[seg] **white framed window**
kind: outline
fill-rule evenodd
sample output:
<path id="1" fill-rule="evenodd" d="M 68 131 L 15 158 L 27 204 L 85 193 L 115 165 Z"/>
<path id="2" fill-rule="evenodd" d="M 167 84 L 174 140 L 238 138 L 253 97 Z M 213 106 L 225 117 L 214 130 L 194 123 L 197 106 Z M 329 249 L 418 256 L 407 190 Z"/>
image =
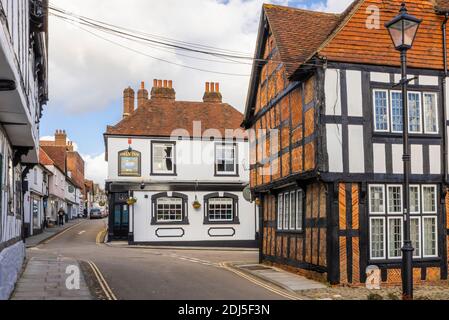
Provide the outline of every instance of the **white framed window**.
<path id="1" fill-rule="evenodd" d="M 410 234 L 413 247 L 415 249 L 414 254 L 414 258 L 420 258 L 421 256 L 421 241 L 422 243 L 421 234 L 422 234 L 421 229 L 421 218 L 413 217 L 412 217 L 410 221 L 411 234 Z"/>
<path id="2" fill-rule="evenodd" d="M 430 214 L 437 213 L 437 203 L 436 186 L 434 185 L 423 185 L 422 187 L 423 201 L 423 213 L 426 214 Z"/>
<path id="3" fill-rule="evenodd" d="M 402 186 L 400 185 L 389 185 L 388 188 L 387 199 L 388 197 L 388 214 L 402 214 L 403 210 L 402 203 Z"/>
<path id="4" fill-rule="evenodd" d="M 370 213 L 373 214 L 384 214 L 385 212 L 385 186 L 383 185 L 370 185 L 369 189 L 370 209 Z"/>
<path id="5" fill-rule="evenodd" d="M 420 197 L 420 186 L 418 185 L 411 185 L 410 188 L 410 213 L 413 214 L 420 214 L 421 211 L 421 207 L 420 202 L 421 204 Z"/>
<path id="6" fill-rule="evenodd" d="M 402 96 L 402 92 L 400 91 L 391 91 L 390 93 L 391 109 L 391 131 L 395 133 L 402 133 L 403 131 L 403 115 Z"/>
<path id="7" fill-rule="evenodd" d="M 422 133 L 422 114 L 421 97 L 421 93 L 417 92 L 408 92 L 409 122 L 409 132 L 412 133 Z"/>
<path id="8" fill-rule="evenodd" d="M 385 230 L 385 218 L 380 218 L 376 217 L 374 218 L 370 218 L 370 255 L 372 260 L 386 259 L 385 241 L 386 237 Z"/>
<path id="9" fill-rule="evenodd" d="M 391 259 L 398 259 L 402 257 L 402 251 L 401 251 L 403 244 L 403 219 L 399 217 L 393 217 L 395 218 L 390 217 L 388 220 L 388 249 L 389 247 L 388 256 Z"/>
<path id="10" fill-rule="evenodd" d="M 183 222 L 183 199 L 179 198 L 172 198 L 166 197 L 164 198 L 158 198 L 156 202 L 156 218 L 157 222 Z"/>
<path id="11" fill-rule="evenodd" d="M 438 257 L 437 228 L 437 217 L 423 217 L 423 258 Z"/>
<path id="12" fill-rule="evenodd" d="M 208 200 L 208 211 L 209 221 L 216 222 L 220 221 L 221 222 L 225 222 L 234 221 L 234 200 L 231 198 L 212 198 Z"/>
<path id="13" fill-rule="evenodd" d="M 402 213 L 403 205 L 403 189 L 401 185 L 377 185 L 369 185 L 369 195 L 370 199 L 369 214 L 370 225 L 369 230 L 370 252 L 371 260 L 397 260 L 402 257 L 403 235 L 404 222 Z M 437 185 L 410 185 L 410 209 L 411 215 L 410 222 L 411 232 L 410 236 L 414 250 L 414 258 L 434 258 L 438 257 L 438 204 Z M 386 208 L 383 204 L 386 197 Z"/>
<path id="14" fill-rule="evenodd" d="M 283 192 L 277 195 L 277 201 L 278 205 L 277 212 L 277 226 L 278 230 L 285 231 L 303 231 L 303 196 L 304 194 L 302 189 L 294 189 L 287 192 Z"/>
<path id="15" fill-rule="evenodd" d="M 284 210 L 283 209 L 283 194 L 279 194 L 278 197 L 278 220 L 277 218 L 278 226 L 278 230 L 282 230 L 284 228 L 283 221 L 284 220 L 283 215 Z"/>
<path id="16" fill-rule="evenodd" d="M 389 132 L 390 129 L 389 124 L 389 105 L 388 90 L 373 90 L 374 110 L 374 123 L 376 132 Z"/>
<path id="17" fill-rule="evenodd" d="M 215 148 L 215 157 L 216 155 L 215 164 L 215 169 L 216 175 L 238 175 L 237 156 L 237 145 L 233 144 L 216 144 Z"/>
<path id="18" fill-rule="evenodd" d="M 153 142 L 152 145 L 152 174 L 161 175 L 172 175 L 176 174 L 175 167 L 175 143 Z"/>
<path id="19" fill-rule="evenodd" d="M 437 134 L 439 131 L 438 121 L 437 94 L 435 93 L 423 93 L 423 100 L 424 128 L 424 132 L 427 134 Z"/>
<path id="20" fill-rule="evenodd" d="M 289 229 L 291 230 L 295 230 L 296 228 L 295 224 L 296 222 L 296 192 L 294 191 L 293 190 L 290 194 L 290 208 L 289 225 Z"/>

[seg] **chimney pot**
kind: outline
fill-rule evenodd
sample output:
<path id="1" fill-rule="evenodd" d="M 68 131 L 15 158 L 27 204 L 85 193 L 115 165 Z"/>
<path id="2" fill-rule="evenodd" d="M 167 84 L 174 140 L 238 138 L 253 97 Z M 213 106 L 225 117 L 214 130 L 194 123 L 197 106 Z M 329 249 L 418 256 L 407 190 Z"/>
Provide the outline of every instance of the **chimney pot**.
<path id="1" fill-rule="evenodd" d="M 168 84 L 169 89 L 172 89 L 173 87 L 173 82 L 174 81 L 170 80 L 169 79 Z"/>
<path id="2" fill-rule="evenodd" d="M 153 82 L 153 87 L 157 87 L 157 81 L 158 83 L 157 79 L 154 79 Z"/>
<path id="3" fill-rule="evenodd" d="M 215 83 L 215 92 L 219 93 L 220 91 L 220 87 L 219 83 Z"/>
<path id="4" fill-rule="evenodd" d="M 166 88 L 168 87 L 168 81 L 166 80 L 164 80 L 163 87 Z"/>
<path id="5" fill-rule="evenodd" d="M 205 92 L 208 93 L 210 92 L 210 83 L 208 82 L 206 82 L 205 87 Z"/>
<path id="6" fill-rule="evenodd" d="M 162 88 L 162 80 L 158 80 L 158 86 L 156 87 L 161 88 Z"/>
<path id="7" fill-rule="evenodd" d="M 141 89 L 145 89 L 145 83 L 143 80 L 141 83 Z"/>
<path id="8" fill-rule="evenodd" d="M 215 84 L 216 83 L 212 82 L 210 84 L 211 89 L 210 87 L 210 92 L 214 92 Z"/>

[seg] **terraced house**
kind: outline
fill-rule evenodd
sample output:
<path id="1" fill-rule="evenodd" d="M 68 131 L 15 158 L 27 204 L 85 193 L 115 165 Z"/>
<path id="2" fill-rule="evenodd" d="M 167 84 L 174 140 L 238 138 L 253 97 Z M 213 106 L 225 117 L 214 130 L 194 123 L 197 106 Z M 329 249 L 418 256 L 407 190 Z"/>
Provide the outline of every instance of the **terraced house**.
<path id="1" fill-rule="evenodd" d="M 270 5 L 263 6 L 257 47 L 256 58 L 266 62 L 254 65 L 246 109 L 244 127 L 256 130 L 250 138 L 251 158 L 251 188 L 262 203 L 262 260 L 335 284 L 359 284 L 366 281 L 366 268 L 370 265 L 379 266 L 384 284 L 401 282 L 401 251 L 403 235 L 402 200 L 403 165 L 402 160 L 402 101 L 396 85 L 400 80 L 400 59 L 383 24 L 397 15 L 402 1 L 355 0 L 344 13 L 338 15 Z M 413 79 L 409 86 L 409 125 L 412 155 L 411 182 L 411 231 L 414 249 L 414 278 L 416 282 L 446 280 L 448 275 L 448 152 L 448 101 L 446 45 L 445 31 L 449 8 L 446 1 L 408 0 L 406 4 L 410 12 L 423 20 L 413 48 L 409 53 L 409 74 Z"/>
<path id="2" fill-rule="evenodd" d="M 24 210 L 23 205 L 24 195 L 27 190 L 25 182 L 27 174 L 39 161 L 39 124 L 42 114 L 43 105 L 48 101 L 47 66 L 48 49 L 47 0 L 0 0 L 0 179 L 2 187 L 0 191 L 0 299 L 7 299 L 13 288 L 18 275 L 21 270 L 25 255 L 24 236 Z"/>

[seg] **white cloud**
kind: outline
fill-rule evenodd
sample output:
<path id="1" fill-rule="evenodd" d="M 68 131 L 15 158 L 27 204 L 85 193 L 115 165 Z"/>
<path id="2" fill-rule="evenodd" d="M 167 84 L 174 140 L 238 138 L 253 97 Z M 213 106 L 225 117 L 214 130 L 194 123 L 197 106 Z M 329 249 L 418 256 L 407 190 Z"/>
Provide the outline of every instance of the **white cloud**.
<path id="1" fill-rule="evenodd" d="M 85 162 L 85 175 L 86 179 L 92 180 L 96 183 L 103 187 L 107 176 L 107 163 L 105 160 L 105 153 L 98 155 L 94 156 L 90 155 L 81 155 Z"/>

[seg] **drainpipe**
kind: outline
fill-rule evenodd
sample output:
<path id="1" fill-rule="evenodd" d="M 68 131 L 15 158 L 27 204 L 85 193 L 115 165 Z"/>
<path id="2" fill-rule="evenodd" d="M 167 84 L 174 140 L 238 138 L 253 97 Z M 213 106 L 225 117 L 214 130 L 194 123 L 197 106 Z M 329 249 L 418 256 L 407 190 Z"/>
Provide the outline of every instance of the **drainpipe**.
<path id="1" fill-rule="evenodd" d="M 442 81 L 442 91 L 443 89 L 442 97 L 444 128 L 444 135 L 443 139 L 444 143 L 444 182 L 448 185 L 448 140 L 447 117 L 447 105 L 446 92 L 447 86 L 448 68 L 447 45 L 447 24 L 449 17 L 449 11 L 444 13 L 445 18 L 442 25 L 443 43 L 444 70 L 444 77 Z"/>

